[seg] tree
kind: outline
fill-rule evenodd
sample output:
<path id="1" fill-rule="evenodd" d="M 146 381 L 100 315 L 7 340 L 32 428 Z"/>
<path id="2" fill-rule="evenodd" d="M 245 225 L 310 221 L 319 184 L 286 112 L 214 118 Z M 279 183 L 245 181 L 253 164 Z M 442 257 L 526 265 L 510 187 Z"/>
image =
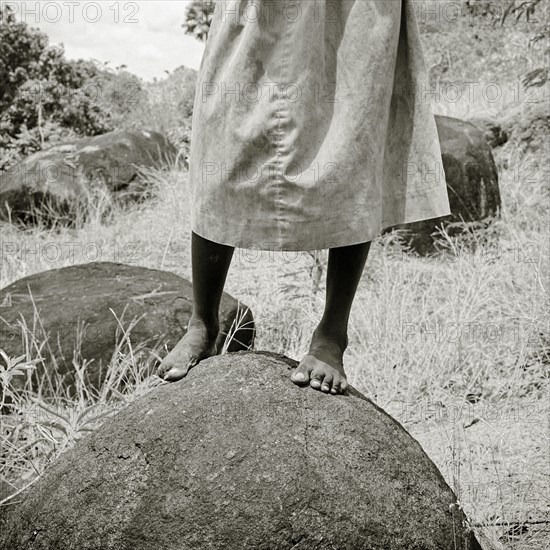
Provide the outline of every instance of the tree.
<path id="1" fill-rule="evenodd" d="M 79 136 L 97 135 L 113 129 L 120 118 L 130 107 L 127 96 L 121 95 L 121 82 L 128 92 L 130 82 L 139 89 L 141 84 L 138 78 L 122 70 L 110 71 L 97 62 L 81 60 L 69 61 L 65 59 L 63 46 L 50 46 L 47 35 L 23 22 L 17 22 L 11 7 L 7 4 L 0 7 L 0 116 L 0 170 L 5 170 L 23 156 L 60 141 Z"/>
<path id="2" fill-rule="evenodd" d="M 207 38 L 215 8 L 215 0 L 193 0 L 186 10 L 186 19 L 182 26 L 185 30 L 185 34 L 190 34 L 199 40 L 204 42 Z"/>

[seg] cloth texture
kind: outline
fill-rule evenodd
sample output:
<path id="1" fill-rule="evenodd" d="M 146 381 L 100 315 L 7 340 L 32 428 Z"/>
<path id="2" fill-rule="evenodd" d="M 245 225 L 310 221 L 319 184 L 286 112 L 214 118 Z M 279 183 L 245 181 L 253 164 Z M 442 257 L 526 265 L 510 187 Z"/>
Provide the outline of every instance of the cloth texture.
<path id="1" fill-rule="evenodd" d="M 269 250 L 314 250 L 350 245 L 373 240 L 387 227 L 450 214 L 446 183 L 423 50 L 412 0 L 217 0 L 198 75 L 192 122 L 189 175 L 191 194 L 191 225 L 193 232 L 212 241 L 241 248 Z"/>

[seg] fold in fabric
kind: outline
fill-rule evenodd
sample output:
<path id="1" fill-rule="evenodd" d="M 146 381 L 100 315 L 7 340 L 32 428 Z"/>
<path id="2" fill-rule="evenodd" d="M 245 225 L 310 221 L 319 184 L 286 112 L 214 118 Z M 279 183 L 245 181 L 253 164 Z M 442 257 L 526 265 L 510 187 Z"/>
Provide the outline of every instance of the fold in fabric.
<path id="1" fill-rule="evenodd" d="M 219 0 L 216 7 L 198 75 L 192 125 L 189 179 L 191 187 L 191 225 L 194 232 L 212 241 L 237 247 L 276 250 L 314 250 L 348 245 L 374 240 L 386 227 L 447 215 L 450 211 L 423 50 L 411 0 Z"/>

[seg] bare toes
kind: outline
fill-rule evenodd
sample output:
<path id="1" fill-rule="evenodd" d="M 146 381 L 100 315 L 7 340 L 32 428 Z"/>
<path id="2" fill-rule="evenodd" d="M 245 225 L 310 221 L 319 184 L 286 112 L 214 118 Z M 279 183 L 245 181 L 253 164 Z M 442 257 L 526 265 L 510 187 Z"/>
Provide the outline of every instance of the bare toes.
<path id="1" fill-rule="evenodd" d="M 171 382 L 179 380 L 187 375 L 190 368 L 197 362 L 195 361 L 185 367 L 173 367 L 167 370 L 162 378 L 166 381 L 170 381 Z"/>
<path id="2" fill-rule="evenodd" d="M 340 393 L 341 389 L 341 384 L 342 378 L 340 374 L 336 373 L 333 378 L 332 387 L 331 386 L 330 391 L 333 395 L 334 394 Z"/>
<path id="3" fill-rule="evenodd" d="M 324 377 L 324 374 L 319 372 L 314 372 L 311 376 L 310 386 L 315 389 L 317 389 L 317 390 L 321 388 Z"/>
<path id="4" fill-rule="evenodd" d="M 321 391 L 326 392 L 324 393 L 329 393 L 332 386 L 333 380 L 333 375 L 327 373 L 324 377 L 321 387 Z"/>
<path id="5" fill-rule="evenodd" d="M 174 368 L 174 364 L 165 364 L 162 361 L 157 370 L 157 376 L 163 379 L 167 372 Z"/>
<path id="6" fill-rule="evenodd" d="M 291 380 L 298 385 L 305 385 L 309 383 L 310 379 L 310 369 L 303 365 L 297 368 L 291 375 Z"/>

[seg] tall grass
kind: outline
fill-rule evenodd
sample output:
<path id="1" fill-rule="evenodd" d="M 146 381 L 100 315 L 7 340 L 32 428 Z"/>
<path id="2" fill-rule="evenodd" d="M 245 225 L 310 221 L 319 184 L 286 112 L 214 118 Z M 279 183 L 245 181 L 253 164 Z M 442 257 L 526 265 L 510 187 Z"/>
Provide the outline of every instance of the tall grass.
<path id="1" fill-rule="evenodd" d="M 20 491 L 36 481 L 50 464 L 63 452 L 96 428 L 108 417 L 163 382 L 159 378 L 148 376 L 158 359 L 160 348 L 151 350 L 142 344 L 136 346 L 132 344 L 129 337 L 133 326 L 131 322 L 127 328 L 121 324 L 112 360 L 107 369 L 102 386 L 97 388 L 90 384 L 86 373 L 87 363 L 79 359 L 79 344 L 77 336 L 75 344 L 75 356 L 72 362 L 74 383 L 69 387 L 56 361 L 54 353 L 47 353 L 50 343 L 47 335 L 39 330 L 24 332 L 28 343 L 25 355 L 12 359 L 0 350 L 0 381 L 0 506 L 14 504 Z M 49 367 L 42 371 L 39 380 L 31 374 L 41 362 L 47 362 Z"/>
<path id="2" fill-rule="evenodd" d="M 512 503 L 495 493 L 500 486 L 525 488 L 525 476 L 539 488 L 546 471 L 545 459 L 549 457 L 534 426 L 547 425 L 549 344 L 548 337 L 548 271 L 546 182 L 536 178 L 522 181 L 498 158 L 504 207 L 502 219 L 483 230 L 469 228 L 460 236 L 443 235 L 440 254 L 426 259 L 407 252 L 398 235 L 390 234 L 374 242 L 350 317 L 350 345 L 344 359 L 350 382 L 395 416 L 419 440 L 461 499 L 465 510 L 475 523 L 494 525 L 481 531 L 496 542 L 515 526 L 501 522 L 546 518 L 543 490 L 535 503 L 531 497 Z M 129 209 L 114 209 L 109 224 L 92 217 L 79 226 L 35 229 L 5 226 L 1 283 L 3 287 L 24 274 L 101 259 L 170 270 L 190 278 L 188 191 L 186 173 L 175 171 L 149 173 L 153 198 Z M 30 387 L 13 397 L 15 414 L 0 417 L 3 456 L 0 471 L 5 496 L 34 481 L 62 451 L 131 400 L 138 398 L 159 382 L 143 376 L 154 357 L 126 348 L 113 359 L 107 384 L 99 395 L 85 385 L 83 376 L 76 397 L 67 396 L 62 384 L 53 380 L 44 383 L 53 399 L 45 397 L 44 388 Z M 327 251 L 286 253 L 236 249 L 225 289 L 253 310 L 257 329 L 256 349 L 270 349 L 299 359 L 307 350 L 311 333 L 323 313 Z M 5 372 L 16 372 L 31 362 L 45 345 L 37 340 L 29 347 L 30 353 L 19 361 L 4 356 Z M 529 544 L 515 548 L 541 548 L 533 525 Z M 102 253 L 87 257 L 84 250 L 91 244 Z M 83 372 L 86 366 L 75 361 L 75 373 Z M 525 457 L 526 465 L 517 468 L 518 456 Z M 59 256 L 47 255 L 48 248 L 59 250 Z M 463 411 L 458 421 L 450 412 Z M 40 330 L 32 329 L 29 333 L 40 338 Z M 4 504 L 18 501 L 16 496 Z"/>
<path id="3" fill-rule="evenodd" d="M 441 235 L 441 252 L 430 258 L 420 258 L 408 251 L 397 233 L 386 235 L 374 241 L 350 317 L 350 344 L 344 360 L 350 382 L 398 419 L 421 444 L 452 486 L 482 539 L 495 548 L 502 544 L 517 550 L 546 549 L 547 525 L 535 522 L 549 520 L 548 464 L 550 331 L 548 234 L 550 230 L 547 149 L 531 152 L 515 138 L 495 152 L 503 205 L 502 218 L 483 230 L 470 224 L 460 236 Z M 26 357 L 0 359 L 3 397 L 12 401 L 14 414 L 0 416 L 1 457 L 0 474 L 4 500 L 41 475 L 60 453 L 122 407 L 154 388 L 161 380 L 145 376 L 156 356 L 124 345 L 124 331 L 101 392 L 95 392 L 85 383 L 85 365 L 75 360 L 74 367 L 79 386 L 75 395 L 69 396 L 55 373 L 40 386 L 32 385 L 29 373 L 45 343 L 39 330 L 31 329 Z M 125 209 L 110 203 L 106 217 L 102 203 L 71 227 L 63 225 L 28 227 L 3 224 L 0 287 L 42 270 L 92 261 L 116 261 L 172 271 L 190 279 L 190 236 L 187 173 L 173 168 L 168 172 L 149 170 L 150 200 Z M 276 253 L 236 249 L 225 290 L 251 308 L 256 321 L 256 349 L 270 349 L 298 359 L 308 350 L 310 335 L 323 312 L 327 252 Z M 474 101 L 442 102 L 435 111 L 459 117 L 486 115 L 505 118 L 512 107 L 520 108 L 513 86 L 526 64 L 538 64 L 538 52 L 524 49 L 529 29 L 510 36 L 510 28 L 488 31 L 475 39 L 476 30 L 463 21 L 439 31 L 424 30 L 431 65 L 438 63 L 438 52 L 450 51 L 451 64 L 438 81 L 475 78 L 481 83 L 498 81 L 507 94 L 497 103 L 476 96 Z M 15 392 L 16 380 L 24 381 L 24 391 Z M 17 495 L 2 503 L 6 506 L 17 501 Z"/>

